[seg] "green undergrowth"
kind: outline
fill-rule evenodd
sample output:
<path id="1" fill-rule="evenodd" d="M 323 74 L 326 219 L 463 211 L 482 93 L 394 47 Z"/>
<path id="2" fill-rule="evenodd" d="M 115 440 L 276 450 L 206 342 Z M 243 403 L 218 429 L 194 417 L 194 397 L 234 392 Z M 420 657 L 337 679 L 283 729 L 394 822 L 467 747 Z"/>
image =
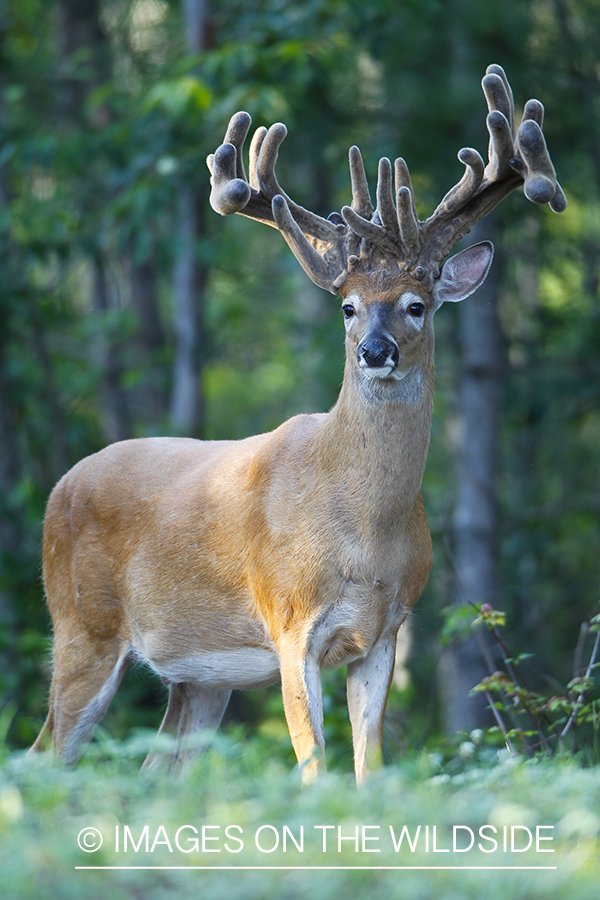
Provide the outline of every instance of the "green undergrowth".
<path id="1" fill-rule="evenodd" d="M 159 900 L 166 898 L 286 898 L 376 898 L 411 900 L 482 900 L 574 897 L 580 900 L 596 897 L 600 875 L 600 767 L 584 767 L 574 759 L 516 760 L 499 753 L 484 764 L 472 757 L 457 771 L 429 753 L 408 756 L 400 765 L 384 767 L 358 791 L 350 774 L 332 772 L 307 788 L 301 788 L 299 771 L 276 759 L 266 758 L 261 745 L 220 735 L 206 755 L 178 775 L 138 772 L 148 738 L 141 734 L 122 745 L 95 745 L 75 769 L 67 770 L 45 755 L 30 758 L 14 752 L 5 756 L 0 769 L 0 879 L 5 900 L 92 898 Z"/>

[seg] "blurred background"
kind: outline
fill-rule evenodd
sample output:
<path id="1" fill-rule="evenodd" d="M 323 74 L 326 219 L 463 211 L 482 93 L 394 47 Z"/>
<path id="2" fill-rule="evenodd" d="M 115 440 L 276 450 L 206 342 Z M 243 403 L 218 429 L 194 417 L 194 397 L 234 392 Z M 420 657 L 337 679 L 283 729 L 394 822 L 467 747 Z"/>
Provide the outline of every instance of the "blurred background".
<path id="1" fill-rule="evenodd" d="M 284 121 L 290 129 L 277 166 L 281 185 L 296 201 L 324 216 L 350 202 L 347 152 L 353 143 L 360 145 L 373 189 L 380 155 L 407 159 L 423 219 L 463 173 L 455 154 L 464 145 L 487 151 L 486 107 L 479 83 L 489 63 L 502 64 L 512 85 L 518 110 L 533 96 L 548 108 L 544 132 L 570 207 L 560 217 L 514 193 L 477 229 L 476 240 L 491 238 L 497 249 L 492 274 L 478 296 L 436 315 L 436 404 L 423 494 L 434 542 L 435 570 L 410 622 L 389 706 L 386 758 L 469 731 L 489 715 L 468 690 L 497 665 L 494 646 L 470 626 L 474 604 L 486 602 L 506 612 L 506 642 L 531 656 L 524 664 L 533 689 L 558 695 L 589 654 L 580 627 L 598 612 L 600 580 L 600 3 L 596 0 L 369 0 L 4 0 L 0 5 L 0 702 L 11 748 L 30 745 L 44 719 L 51 662 L 50 626 L 41 586 L 41 532 L 46 499 L 55 482 L 77 461 L 116 439 L 161 434 L 233 439 L 273 428 L 295 413 L 327 410 L 335 401 L 343 374 L 343 330 L 338 300 L 310 283 L 276 231 L 238 217 L 222 220 L 208 206 L 209 178 L 204 159 L 221 142 L 230 114 L 245 108 L 256 125 Z M 159 723 L 167 696 L 160 680 L 133 666 L 101 727 L 115 738 Z M 246 736 L 270 742 L 274 753 L 291 754 L 278 689 L 234 695 L 227 721 Z M 326 675 L 326 735 L 341 764 L 351 767 L 342 672 Z"/>

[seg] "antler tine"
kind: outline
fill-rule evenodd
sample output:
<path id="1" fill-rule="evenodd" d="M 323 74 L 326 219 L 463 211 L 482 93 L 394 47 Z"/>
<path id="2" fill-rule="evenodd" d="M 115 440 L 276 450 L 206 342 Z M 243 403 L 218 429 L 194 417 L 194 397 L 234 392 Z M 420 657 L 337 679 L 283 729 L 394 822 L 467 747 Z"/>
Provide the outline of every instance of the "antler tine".
<path id="1" fill-rule="evenodd" d="M 563 212 L 567 204 L 565 195 L 557 181 L 555 170 L 550 158 L 543 133 L 537 121 L 532 118 L 522 121 L 517 134 L 517 141 L 518 155 L 511 166 L 524 177 L 524 193 L 529 200 L 539 203 L 549 203 L 554 212 Z"/>
<path id="2" fill-rule="evenodd" d="M 524 188 L 526 196 L 535 202 L 549 202 L 550 207 L 556 212 L 563 212 L 567 205 L 567 200 L 555 177 L 555 172 L 545 145 L 545 140 L 541 131 L 544 118 L 544 106 L 537 100 L 533 99 L 528 101 L 525 107 L 520 128 L 519 150 L 527 163 L 529 169 L 535 173 L 532 156 L 538 159 L 550 184 L 544 184 L 543 180 L 536 183 L 535 175 L 526 174 Z M 553 182 L 556 186 L 555 192 L 549 200 L 542 199 L 550 194 Z M 512 164 L 515 169 L 519 164 L 518 160 L 514 160 Z M 537 146 L 537 150 L 532 154 L 531 150 L 532 146 Z M 536 200 L 536 196 L 541 196 L 541 200 Z M 525 136 L 525 142 L 523 145 L 523 132 Z M 534 128 L 534 124 L 538 126 L 539 130 Z"/>
<path id="3" fill-rule="evenodd" d="M 396 195 L 401 188 L 406 187 L 410 195 L 412 207 L 412 212 L 414 220 L 418 222 L 414 191 L 410 174 L 407 164 L 403 158 L 396 158 L 394 166 L 395 188 Z"/>
<path id="4" fill-rule="evenodd" d="M 458 159 L 465 165 L 466 170 L 462 178 L 444 197 L 432 215 L 431 220 L 443 214 L 452 214 L 461 209 L 474 195 L 483 182 L 485 166 L 482 158 L 478 152 L 472 148 L 462 148 L 458 154 Z"/>
<path id="5" fill-rule="evenodd" d="M 287 127 L 281 123 L 276 123 L 269 128 L 260 143 L 260 148 L 256 163 L 256 174 L 259 190 L 267 197 L 272 200 L 277 195 L 287 196 L 279 184 L 274 171 L 278 156 L 279 148 L 287 135 Z"/>
<path id="6" fill-rule="evenodd" d="M 544 115 L 544 107 L 542 103 L 534 98 L 527 101 L 525 106 L 522 118 L 522 122 L 531 119 L 537 122 L 537 123 L 541 129 L 543 127 Z"/>
<path id="7" fill-rule="evenodd" d="M 260 154 L 261 148 L 267 133 L 267 128 L 263 126 L 257 128 L 254 134 L 250 145 L 249 158 L 249 179 L 251 187 L 255 190 L 259 192 L 258 173 L 257 175 L 258 159 Z"/>
<path id="8" fill-rule="evenodd" d="M 493 75 L 498 76 L 502 81 L 504 88 L 504 96 L 497 92 L 492 87 L 492 93 L 496 94 L 495 104 L 489 107 L 491 109 L 497 109 L 505 115 L 509 123 L 511 134 L 515 133 L 514 110 L 514 100 L 512 91 L 505 72 L 503 68 L 496 64 L 490 64 L 487 68 L 482 84 L 488 76 Z"/>
<path id="9" fill-rule="evenodd" d="M 352 198 L 351 207 L 359 216 L 370 221 L 373 214 L 373 208 L 361 153 L 358 147 L 354 145 L 349 148 L 349 164 Z M 347 239 L 347 247 L 348 257 L 352 265 L 355 265 L 360 255 L 361 244 L 365 241 L 359 234 L 350 229 Z"/>
<path id="10" fill-rule="evenodd" d="M 349 151 L 349 164 L 351 180 L 352 198 L 352 209 L 356 211 L 358 215 L 364 218 L 370 219 L 373 213 L 373 209 L 361 153 L 357 146 L 352 146 Z"/>
<path id="11" fill-rule="evenodd" d="M 514 136 L 514 103 L 512 93 L 504 72 L 499 65 L 489 66 L 481 83 L 487 101 L 489 112 L 486 123 L 490 137 L 489 150 L 489 163 L 484 174 L 488 181 L 495 181 L 503 177 L 509 169 L 510 161 L 513 155 Z"/>
<path id="12" fill-rule="evenodd" d="M 400 245 L 400 231 L 397 213 L 393 198 L 392 189 L 392 170 L 389 158 L 382 158 L 379 162 L 376 194 L 377 202 L 377 211 L 382 225 L 394 243 Z"/>
<path id="13" fill-rule="evenodd" d="M 226 215 L 242 211 L 247 205 L 251 196 L 251 189 L 249 184 L 237 176 L 237 154 L 236 149 L 231 143 L 225 143 L 218 148 L 216 152 L 207 158 L 207 163 L 212 175 L 211 182 L 212 186 L 210 200 L 212 208 L 221 215 Z"/>
<path id="14" fill-rule="evenodd" d="M 248 113 L 243 112 L 239 112 L 232 117 L 229 123 L 224 140 L 224 143 L 232 144 L 236 150 L 236 177 L 244 181 L 247 180 L 244 168 L 243 159 L 243 148 L 251 123 L 251 118 Z"/>
<path id="15" fill-rule="evenodd" d="M 401 240 L 406 256 L 409 265 L 418 254 L 420 247 L 420 240 L 419 223 L 412 184 L 407 164 L 403 158 L 397 158 L 395 162 L 395 185 L 398 227 L 400 231 Z"/>

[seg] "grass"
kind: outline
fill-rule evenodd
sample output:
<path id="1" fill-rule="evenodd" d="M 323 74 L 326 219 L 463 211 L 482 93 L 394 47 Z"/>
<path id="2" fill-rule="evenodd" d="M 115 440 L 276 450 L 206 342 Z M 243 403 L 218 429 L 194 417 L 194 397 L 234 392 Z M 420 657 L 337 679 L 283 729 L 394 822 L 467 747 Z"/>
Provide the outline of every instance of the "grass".
<path id="1" fill-rule="evenodd" d="M 92 898 L 159 900 L 170 897 L 239 900 L 269 896 L 295 900 L 348 897 L 393 900 L 480 900 L 576 898 L 597 898 L 600 871 L 597 840 L 600 829 L 600 769 L 562 760 L 516 762 L 500 754 L 483 764 L 474 757 L 455 775 L 451 766 L 440 771 L 440 758 L 427 754 L 408 756 L 401 765 L 383 768 L 358 792 L 351 775 L 332 773 L 303 791 L 298 772 L 276 758 L 265 758 L 264 744 L 220 736 L 206 755 L 179 776 L 137 773 L 147 739 L 142 735 L 123 744 L 97 743 L 76 768 L 68 771 L 44 755 L 29 759 L 18 753 L 5 754 L 0 770 L 0 876 L 5 900 Z M 86 853 L 78 847 L 77 836 L 89 828 L 88 842 L 102 834 L 102 848 Z M 81 866 L 125 866 L 181 866 L 177 869 L 77 869 Z M 392 868 L 398 867 L 484 866 L 488 869 Z M 557 868 L 510 870 L 507 866 Z M 398 851 L 393 847 L 407 827 Z M 523 851 L 532 834 L 533 845 Z"/>

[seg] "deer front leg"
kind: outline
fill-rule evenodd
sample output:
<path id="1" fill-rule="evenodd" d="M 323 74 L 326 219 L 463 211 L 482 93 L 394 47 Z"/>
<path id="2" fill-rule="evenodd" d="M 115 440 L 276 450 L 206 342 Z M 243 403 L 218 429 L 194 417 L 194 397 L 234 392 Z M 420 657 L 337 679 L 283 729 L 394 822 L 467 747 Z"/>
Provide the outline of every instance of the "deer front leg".
<path id="1" fill-rule="evenodd" d="M 306 785 L 313 781 L 319 773 L 325 771 L 322 693 L 320 666 L 316 657 L 309 652 L 301 640 L 289 639 L 279 645 L 281 680 L 284 709 L 292 743 L 301 771 L 302 783 Z"/>
<path id="2" fill-rule="evenodd" d="M 383 636 L 366 656 L 349 664 L 347 671 L 347 700 L 353 738 L 356 780 L 359 785 L 364 782 L 369 771 L 380 767 L 382 763 L 383 718 L 392 678 L 395 657 L 396 633 L 391 633 Z"/>

